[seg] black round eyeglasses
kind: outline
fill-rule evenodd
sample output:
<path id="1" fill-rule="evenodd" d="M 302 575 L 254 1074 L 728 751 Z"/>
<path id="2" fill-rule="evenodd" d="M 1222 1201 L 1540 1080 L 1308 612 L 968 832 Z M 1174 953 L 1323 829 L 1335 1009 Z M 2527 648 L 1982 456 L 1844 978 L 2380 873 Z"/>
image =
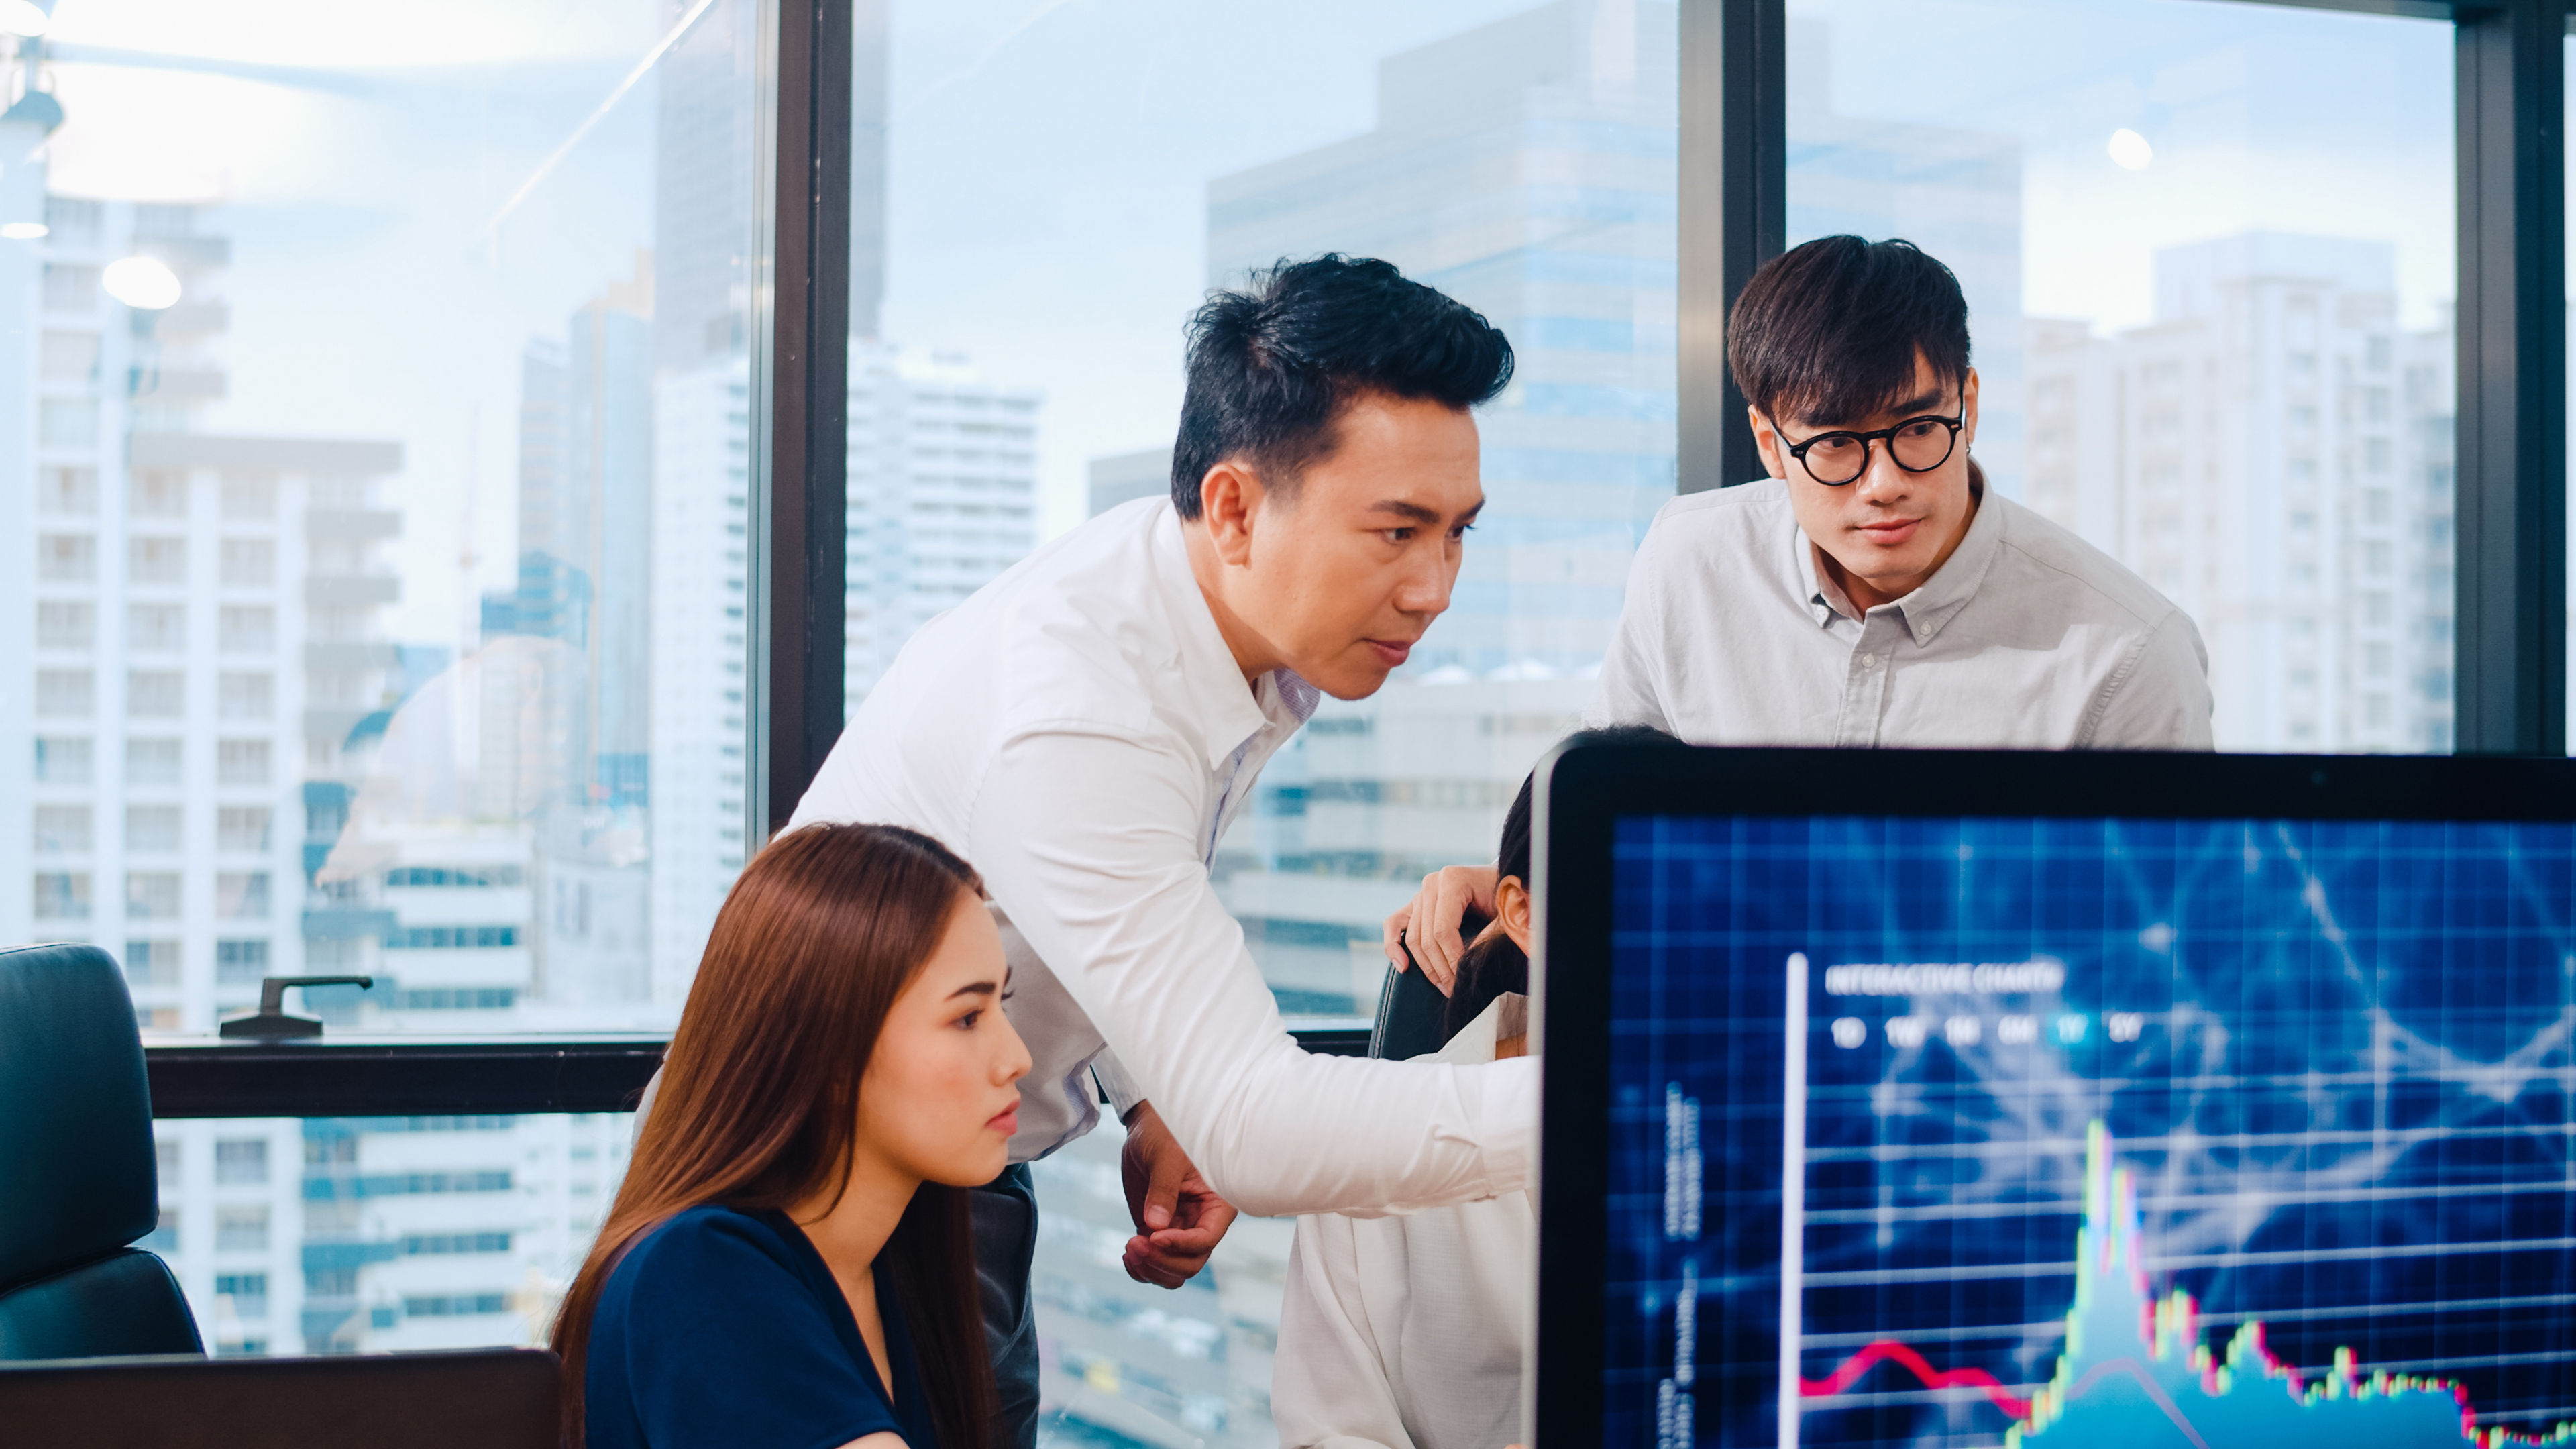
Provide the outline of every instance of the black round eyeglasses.
<path id="1" fill-rule="evenodd" d="M 1816 482 L 1829 486 L 1847 486 L 1867 472 L 1871 443 L 1882 441 L 1900 468 L 1911 473 L 1929 472 L 1944 464 L 1955 448 L 1957 436 L 1964 425 L 1964 412 L 1954 417 L 1924 416 L 1910 418 L 1890 428 L 1865 432 L 1841 431 L 1821 433 L 1802 442 L 1790 443 L 1775 418 L 1771 424 L 1789 452 Z"/>

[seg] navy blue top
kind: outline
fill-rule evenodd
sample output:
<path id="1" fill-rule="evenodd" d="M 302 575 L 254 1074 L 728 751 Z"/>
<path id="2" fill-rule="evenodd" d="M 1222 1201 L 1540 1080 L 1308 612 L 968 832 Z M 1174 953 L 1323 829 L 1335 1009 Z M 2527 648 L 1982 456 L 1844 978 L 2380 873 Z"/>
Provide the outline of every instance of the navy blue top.
<path id="1" fill-rule="evenodd" d="M 801 1230 L 782 1213 L 703 1206 L 678 1214 L 639 1240 L 608 1277 L 594 1314 L 585 1373 L 585 1434 L 589 1449 L 834 1449 L 873 1432 L 895 1431 L 910 1449 L 937 1449 L 913 1350 L 882 1260 L 875 1271 L 876 1296 L 895 1384 L 891 1396 L 880 1382 L 847 1302 L 825 1262 Z"/>

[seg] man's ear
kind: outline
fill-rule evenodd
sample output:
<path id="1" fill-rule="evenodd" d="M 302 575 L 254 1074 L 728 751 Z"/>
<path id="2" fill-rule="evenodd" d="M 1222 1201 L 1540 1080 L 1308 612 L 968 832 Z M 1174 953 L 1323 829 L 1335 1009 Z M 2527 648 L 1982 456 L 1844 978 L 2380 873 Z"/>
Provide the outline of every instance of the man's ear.
<path id="1" fill-rule="evenodd" d="M 1496 884 L 1496 917 L 1506 934 L 1526 955 L 1530 951 L 1532 939 L 1532 896 L 1522 879 L 1505 875 Z"/>
<path id="2" fill-rule="evenodd" d="M 1748 419 L 1768 476 L 1774 478 L 1786 478 L 1784 451 L 1778 435 L 1760 408 L 1747 404 Z"/>
<path id="3" fill-rule="evenodd" d="M 1978 371 L 1972 366 L 1965 375 L 1962 390 L 1962 408 L 1965 419 L 1961 440 L 1963 446 L 1972 445 L 1976 434 L 1979 414 L 1979 396 L 1980 386 Z"/>
<path id="4" fill-rule="evenodd" d="M 1212 466 L 1201 480 L 1201 524 L 1207 531 L 1218 559 L 1227 566 L 1246 566 L 1251 558 L 1255 521 L 1266 493 L 1257 475 L 1241 461 L 1227 460 Z"/>

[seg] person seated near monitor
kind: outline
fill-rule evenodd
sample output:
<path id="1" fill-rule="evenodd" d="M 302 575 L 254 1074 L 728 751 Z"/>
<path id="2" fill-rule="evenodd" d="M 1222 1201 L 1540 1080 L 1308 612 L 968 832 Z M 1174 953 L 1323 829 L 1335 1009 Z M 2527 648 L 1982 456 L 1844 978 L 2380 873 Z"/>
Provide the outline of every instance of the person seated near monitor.
<path id="1" fill-rule="evenodd" d="M 1535 1277 L 1536 1227 L 1532 1196 L 1525 1190 L 1463 1205 L 1386 1217 L 1306 1216 L 1297 1220 L 1274 1360 L 1272 1410 L 1283 1449 L 1497 1449 L 1522 1439 L 1521 1382 Z M 1533 776 L 1525 780 L 1505 819 L 1495 869 L 1495 913 L 1465 950 L 1443 1009 L 1445 1046 L 1416 1060 L 1469 1064 L 1526 1055 L 1532 897 L 1530 892 Z M 1567 744 L 1677 744 L 1651 727 L 1625 727 L 1578 732 Z"/>
<path id="2" fill-rule="evenodd" d="M 1791 249 L 1758 269 L 1731 310 L 1726 347 L 1767 479 L 1678 497 L 1660 510 L 1638 549 L 1586 724 L 1648 723 L 1696 745 L 2143 750 L 2207 750 L 2213 741 L 2207 654 L 2193 620 L 2138 576 L 2061 526 L 1991 489 L 1974 457 L 1980 394 L 1963 294 L 1952 271 L 1908 242 L 1833 235 Z M 1463 943 L 1456 926 L 1466 910 L 1493 911 L 1490 873 L 1458 867 L 1429 876 L 1413 902 L 1387 919 L 1385 953 L 1400 970 L 1410 954 L 1446 990 Z"/>
<path id="3" fill-rule="evenodd" d="M 1004 952 L 976 871 L 929 837 L 893 826 L 824 823 L 777 837 L 742 872 L 719 913 L 670 1048 L 655 1101 L 605 1226 L 565 1297 L 552 1338 L 564 1367 L 564 1443 L 576 1449 L 983 1449 L 997 1398 L 977 1298 L 967 1189 L 1001 1173 L 1030 1056 L 1001 1009 L 1007 986 Z"/>

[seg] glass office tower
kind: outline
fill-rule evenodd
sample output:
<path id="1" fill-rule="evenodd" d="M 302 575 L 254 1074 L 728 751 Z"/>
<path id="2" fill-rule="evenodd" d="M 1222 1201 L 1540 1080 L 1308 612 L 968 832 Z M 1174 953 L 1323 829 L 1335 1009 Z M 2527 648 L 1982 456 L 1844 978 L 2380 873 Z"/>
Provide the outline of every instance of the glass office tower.
<path id="1" fill-rule="evenodd" d="M 1510 388 L 1479 414 L 1487 507 L 1468 543 L 1453 604 L 1382 693 L 1366 701 L 1330 702 L 1264 774 L 1259 819 L 1229 842 L 1222 888 L 1289 1011 L 1372 1012 L 1383 970 L 1380 921 L 1432 868 L 1490 859 L 1502 814 L 1537 755 L 1576 724 L 1618 613 L 1627 559 L 1674 484 L 1676 14 L 1669 5 L 1567 2 L 1532 9 L 1379 61 L 1373 131 L 1212 180 L 1208 208 L 1209 284 L 1235 287 L 1259 267 L 1328 250 L 1380 256 L 1480 311 L 1513 340 L 1518 366 Z"/>

